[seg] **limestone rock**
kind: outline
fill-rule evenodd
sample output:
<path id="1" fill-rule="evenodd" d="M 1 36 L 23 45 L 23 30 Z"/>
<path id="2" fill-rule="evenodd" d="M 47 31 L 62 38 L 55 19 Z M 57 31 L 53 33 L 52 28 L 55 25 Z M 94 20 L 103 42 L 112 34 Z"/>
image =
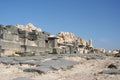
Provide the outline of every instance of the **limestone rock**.
<path id="1" fill-rule="evenodd" d="M 104 70 L 100 73 L 107 74 L 120 74 L 120 70 L 118 69 L 107 69 L 109 70 Z"/>
<path id="2" fill-rule="evenodd" d="M 75 35 L 73 33 L 67 32 L 61 32 L 57 34 L 57 37 L 59 37 L 58 42 L 61 43 L 66 42 L 71 43 L 77 39 Z"/>
<path id="3" fill-rule="evenodd" d="M 31 32 L 32 30 L 36 30 L 37 32 L 41 32 L 42 30 L 41 29 L 34 26 L 33 24 L 29 23 L 28 24 L 24 26 L 25 25 L 21 25 L 17 24 L 16 27 L 22 30 L 27 30 L 25 31 Z"/>
<path id="4" fill-rule="evenodd" d="M 25 77 L 20 77 L 13 79 L 14 80 L 33 80 L 33 79 Z"/>
<path id="5" fill-rule="evenodd" d="M 81 38 L 74 35 L 73 33 L 69 32 L 61 32 L 56 35 L 58 38 L 59 38 L 57 42 L 59 43 L 63 43 L 66 42 L 71 44 L 72 43 L 76 41 L 76 40 L 81 44 L 86 46 L 88 43 L 87 41 Z"/>

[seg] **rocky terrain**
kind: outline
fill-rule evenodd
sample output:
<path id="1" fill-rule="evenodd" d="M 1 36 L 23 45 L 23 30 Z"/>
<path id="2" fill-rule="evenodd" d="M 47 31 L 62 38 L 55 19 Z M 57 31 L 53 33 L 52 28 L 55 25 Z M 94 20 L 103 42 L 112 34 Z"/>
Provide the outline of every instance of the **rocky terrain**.
<path id="1" fill-rule="evenodd" d="M 57 34 L 56 33 L 56 37 L 60 38 L 58 39 L 58 43 L 62 43 L 66 42 L 71 44 L 72 43 L 76 41 L 76 40 L 83 45 L 86 46 L 88 43 L 86 40 L 76 36 L 74 34 L 70 32 L 61 32 Z"/>
<path id="2" fill-rule="evenodd" d="M 1 55 L 0 60 L 0 80 L 120 80 L 120 51 L 114 51 L 114 55 L 112 50 L 112 52 L 110 51 L 112 54 L 103 53 L 104 49 L 95 49 L 92 45 L 92 40 L 88 41 L 74 35 L 73 33 L 69 32 L 61 32 L 53 36 L 50 34 L 46 32 L 42 32 L 42 30 L 34 26 L 34 25 L 30 23 L 26 25 L 16 25 L 14 26 L 10 25 L 6 26 L 6 27 L 1 25 L 1 35 L 3 40 L 0 43 L 0 48 L 1 54 L 10 54 L 10 50 L 12 54 L 8 56 L 3 56 Z M 32 52 L 35 55 L 25 55 L 21 53 L 21 55 L 17 54 L 16 55 L 16 50 L 21 51 L 21 45 L 24 50 L 26 54 L 27 54 Z M 51 54 L 45 52 L 50 50 L 45 50 L 49 48 L 53 47 L 53 51 L 58 51 L 58 53 L 61 49 L 61 52 L 57 54 Z M 37 51 L 42 50 L 43 48 L 43 53 L 42 51 L 39 55 L 34 51 L 39 50 Z M 50 39 L 55 38 L 52 43 L 51 40 L 49 42 L 49 37 Z M 29 51 L 26 53 L 26 49 Z M 51 45 L 53 45 L 54 42 L 54 45 L 55 46 L 50 46 Z M 25 34 L 28 32 L 30 34 Z M 37 35 L 39 39 L 37 40 Z M 37 31 L 36 33 L 33 31 Z M 13 52 L 15 53 L 13 56 Z M 28 45 L 29 47 L 26 48 Z M 16 49 L 14 48 L 19 47 Z"/>
<path id="3" fill-rule="evenodd" d="M 88 54 L 45 54 L 38 56 L 33 56 L 15 57 L 1 57 L 0 60 L 0 80 L 120 80 L 120 60 L 119 56 L 107 56 L 104 54 L 99 53 L 97 54 L 90 53 Z"/>

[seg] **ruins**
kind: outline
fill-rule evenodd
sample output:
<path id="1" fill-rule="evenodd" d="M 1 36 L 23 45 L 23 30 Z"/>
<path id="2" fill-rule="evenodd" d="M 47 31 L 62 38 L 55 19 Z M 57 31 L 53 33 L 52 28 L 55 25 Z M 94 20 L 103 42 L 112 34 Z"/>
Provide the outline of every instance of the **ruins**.
<path id="1" fill-rule="evenodd" d="M 7 56 L 16 54 L 33 55 L 38 55 L 42 53 L 52 53 L 57 54 L 74 53 L 86 53 L 95 52 L 93 51 L 99 52 L 99 50 L 94 50 L 92 42 L 92 40 L 87 41 L 79 37 L 76 37 L 73 33 L 67 32 L 61 32 L 55 35 L 51 35 L 50 33 L 42 31 L 41 29 L 34 26 L 34 25 L 30 23 L 26 25 L 0 25 L 0 56 Z"/>
<path id="2" fill-rule="evenodd" d="M 88 40 L 86 40 L 82 38 L 77 36 L 70 32 L 60 32 L 55 35 L 53 35 L 47 32 L 43 31 L 39 28 L 36 27 L 32 24 L 30 23 L 26 25 L 0 25 L 0 75 L 0 79 L 3 80 L 49 80 L 81 80 L 110 80 L 118 80 L 120 76 L 120 50 L 112 50 L 108 52 L 106 52 L 104 48 L 97 48 L 93 46 L 94 41 L 93 43 L 92 39 Z"/>

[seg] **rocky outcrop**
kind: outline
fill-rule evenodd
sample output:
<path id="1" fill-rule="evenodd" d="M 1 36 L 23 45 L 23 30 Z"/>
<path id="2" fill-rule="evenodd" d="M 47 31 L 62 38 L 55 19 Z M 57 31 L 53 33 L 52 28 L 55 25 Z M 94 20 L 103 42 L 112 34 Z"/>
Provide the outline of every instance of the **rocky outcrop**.
<path id="1" fill-rule="evenodd" d="M 24 26 L 25 25 L 21 25 L 17 24 L 16 27 L 22 30 L 25 30 L 29 32 L 32 32 L 32 30 L 37 30 L 35 31 L 41 32 L 42 30 L 41 29 L 34 26 L 33 24 L 29 23 L 28 24 Z"/>
<path id="2" fill-rule="evenodd" d="M 80 42 L 80 44 L 85 46 L 89 43 L 87 41 L 81 38 L 74 35 L 73 33 L 69 32 L 61 32 L 56 35 L 59 39 L 57 41 L 58 43 L 62 43 L 66 42 L 67 43 L 71 43 L 69 44 L 76 42 L 74 41 L 78 41 L 79 44 Z"/>
<path id="3" fill-rule="evenodd" d="M 56 35 L 59 39 L 58 38 L 58 43 L 65 43 L 63 42 L 73 43 L 73 40 L 74 42 L 77 38 L 73 33 L 67 32 L 61 32 Z"/>

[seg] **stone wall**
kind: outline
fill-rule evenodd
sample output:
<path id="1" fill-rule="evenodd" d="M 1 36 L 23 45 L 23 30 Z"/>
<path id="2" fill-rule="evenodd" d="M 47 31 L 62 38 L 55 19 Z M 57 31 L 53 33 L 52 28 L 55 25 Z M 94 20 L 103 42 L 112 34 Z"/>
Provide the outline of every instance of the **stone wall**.
<path id="1" fill-rule="evenodd" d="M 16 50 L 20 50 L 20 46 L 19 42 L 9 41 L 1 39 L 0 41 L 1 49 L 7 49 Z"/>
<path id="2" fill-rule="evenodd" d="M 41 53 L 50 52 L 52 51 L 50 47 L 49 49 L 49 45 L 47 49 L 46 47 L 45 49 L 46 45 L 45 41 L 48 40 L 48 37 L 50 34 L 46 32 L 41 32 L 41 29 L 36 28 L 35 26 L 31 24 L 27 24 L 26 26 L 18 25 L 10 25 L 4 26 L 0 25 L 0 37 L 1 35 L 0 40 L 0 53 L 4 53 L 5 55 L 9 55 L 7 54 L 11 55 L 17 53 L 22 53 L 26 52 L 30 53 L 32 52 Z"/>
<path id="3" fill-rule="evenodd" d="M 46 32 L 42 32 L 42 31 L 43 30 L 39 29 L 30 23 L 26 25 L 11 25 L 3 26 L 5 25 L 0 25 L 0 53 L 4 53 L 8 55 L 9 54 L 11 55 L 13 53 L 31 53 L 59 53 L 57 54 L 66 53 L 87 53 L 92 50 L 96 51 L 93 48 L 92 44 L 92 40 L 88 42 L 86 40 L 76 36 L 73 33 L 69 32 L 61 32 L 53 36 L 49 34 L 51 33 Z"/>

